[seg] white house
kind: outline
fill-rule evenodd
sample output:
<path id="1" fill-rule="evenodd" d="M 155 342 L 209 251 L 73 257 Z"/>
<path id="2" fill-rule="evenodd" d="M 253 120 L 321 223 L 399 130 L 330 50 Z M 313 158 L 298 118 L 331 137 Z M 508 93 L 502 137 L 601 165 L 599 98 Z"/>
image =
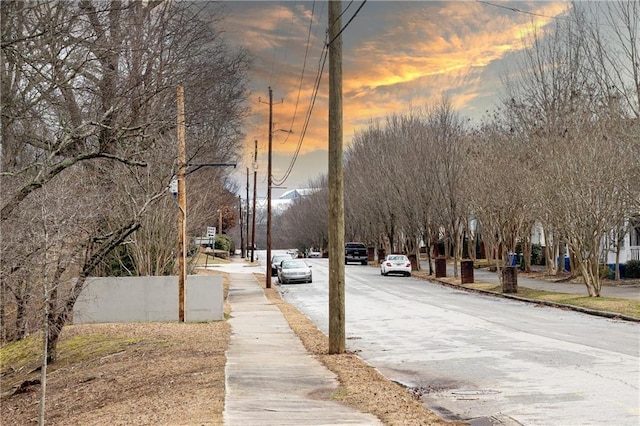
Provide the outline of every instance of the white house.
<path id="1" fill-rule="evenodd" d="M 294 189 L 286 192 L 277 198 L 272 200 L 271 207 L 272 205 L 273 213 L 276 215 L 282 212 L 288 208 L 294 201 L 312 193 L 318 190 L 314 189 Z"/>
<path id="2" fill-rule="evenodd" d="M 631 260 L 635 260 L 640 261 L 640 216 L 636 216 L 625 221 L 628 231 L 623 238 L 620 250 L 620 256 L 619 263 L 623 264 Z M 603 251 L 602 260 L 608 264 L 614 264 L 616 259 L 616 238 L 615 231 L 613 231 L 609 234 L 607 234 L 603 243 Z"/>
<path id="3" fill-rule="evenodd" d="M 628 231 L 624 236 L 620 250 L 619 264 L 624 264 L 631 260 L 640 260 L 640 215 L 629 219 L 625 223 Z M 602 245 L 602 251 L 600 257 L 600 262 L 604 264 L 615 264 L 616 258 L 616 232 L 612 231 L 605 236 Z M 544 231 L 540 223 L 537 221 L 532 230 L 531 241 L 535 243 L 545 246 Z"/>

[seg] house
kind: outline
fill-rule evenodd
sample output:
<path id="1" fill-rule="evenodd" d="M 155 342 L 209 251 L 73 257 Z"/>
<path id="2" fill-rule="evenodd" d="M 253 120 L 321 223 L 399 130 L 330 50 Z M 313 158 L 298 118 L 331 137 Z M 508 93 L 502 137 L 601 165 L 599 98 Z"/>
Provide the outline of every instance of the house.
<path id="1" fill-rule="evenodd" d="M 286 192 L 277 198 L 272 200 L 272 208 L 275 215 L 281 213 L 289 207 L 295 201 L 316 191 L 318 189 L 294 189 Z"/>
<path id="2" fill-rule="evenodd" d="M 625 228 L 627 231 L 622 240 L 620 248 L 620 254 L 619 263 L 624 264 L 629 261 L 633 260 L 640 261 L 640 215 L 625 220 Z M 616 231 L 612 231 L 604 238 L 603 245 L 602 262 L 608 264 L 615 264 L 616 260 Z"/>

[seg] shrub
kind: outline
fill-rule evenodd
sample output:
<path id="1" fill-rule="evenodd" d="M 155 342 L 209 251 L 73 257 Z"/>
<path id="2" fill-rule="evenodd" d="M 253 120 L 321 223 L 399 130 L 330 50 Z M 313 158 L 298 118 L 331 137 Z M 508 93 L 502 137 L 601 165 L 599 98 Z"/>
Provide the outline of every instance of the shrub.
<path id="1" fill-rule="evenodd" d="M 217 236 L 216 234 L 215 245 L 215 249 L 217 250 L 221 250 L 229 252 L 231 249 L 231 240 L 228 235 L 222 234 L 218 234 Z"/>
<path id="2" fill-rule="evenodd" d="M 602 279 L 606 279 L 611 277 L 612 276 L 612 272 L 609 266 L 607 265 L 600 265 L 599 268 L 599 278 Z"/>
<path id="3" fill-rule="evenodd" d="M 625 271 L 625 277 L 628 278 L 640 278 L 640 260 L 631 260 L 626 262 Z"/>
<path id="4" fill-rule="evenodd" d="M 536 265 L 543 265 L 545 264 L 544 260 L 544 256 L 543 247 L 539 244 L 532 244 L 531 251 L 531 264 Z"/>

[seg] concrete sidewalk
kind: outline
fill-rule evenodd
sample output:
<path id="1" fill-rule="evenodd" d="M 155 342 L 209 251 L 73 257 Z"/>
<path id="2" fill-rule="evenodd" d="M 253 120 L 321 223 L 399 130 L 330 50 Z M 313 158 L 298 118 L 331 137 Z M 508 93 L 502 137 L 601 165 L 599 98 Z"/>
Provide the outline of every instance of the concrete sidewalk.
<path id="1" fill-rule="evenodd" d="M 228 300 L 231 306 L 231 317 L 230 322 L 232 333 L 227 353 L 226 376 L 226 394 L 224 412 L 224 425 L 382 425 L 375 416 L 359 412 L 336 401 L 319 399 L 338 389 L 339 384 L 334 374 L 307 352 L 299 339 L 290 328 L 279 308 L 267 300 L 262 287 L 253 274 L 248 272 L 241 273 L 231 272 Z"/>

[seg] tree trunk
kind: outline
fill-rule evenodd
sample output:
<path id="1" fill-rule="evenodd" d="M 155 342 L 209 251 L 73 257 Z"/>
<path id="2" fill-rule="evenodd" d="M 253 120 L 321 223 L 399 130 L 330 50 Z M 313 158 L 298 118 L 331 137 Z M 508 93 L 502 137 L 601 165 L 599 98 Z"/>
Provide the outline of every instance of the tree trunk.
<path id="1" fill-rule="evenodd" d="M 620 228 L 616 234 L 616 244 L 615 263 L 614 280 L 619 282 L 621 278 L 620 273 L 620 257 L 621 247 L 624 240 L 625 233 L 624 228 Z"/>
<path id="2" fill-rule="evenodd" d="M 552 240 L 551 241 L 547 241 L 547 245 L 545 247 L 546 267 L 548 275 L 557 275 L 558 271 L 558 262 L 559 252 L 557 243 Z"/>
<path id="3" fill-rule="evenodd" d="M 523 246 L 523 253 L 525 268 L 524 266 L 524 271 L 527 273 L 531 272 L 531 265 L 532 245 L 531 238 L 526 238 L 524 243 Z"/>
<path id="4" fill-rule="evenodd" d="M 18 340 L 25 338 L 28 332 L 27 323 L 28 316 L 26 307 L 27 308 L 29 301 L 29 295 L 26 290 L 26 285 L 21 285 L 20 295 L 14 295 L 16 302 L 16 313 L 15 326 L 16 328 L 13 339 Z"/>
<path id="5" fill-rule="evenodd" d="M 594 275 L 592 261 L 589 259 L 584 262 L 578 261 L 580 268 L 588 293 L 589 297 L 600 297 L 600 285 L 598 272 L 597 267 Z"/>

